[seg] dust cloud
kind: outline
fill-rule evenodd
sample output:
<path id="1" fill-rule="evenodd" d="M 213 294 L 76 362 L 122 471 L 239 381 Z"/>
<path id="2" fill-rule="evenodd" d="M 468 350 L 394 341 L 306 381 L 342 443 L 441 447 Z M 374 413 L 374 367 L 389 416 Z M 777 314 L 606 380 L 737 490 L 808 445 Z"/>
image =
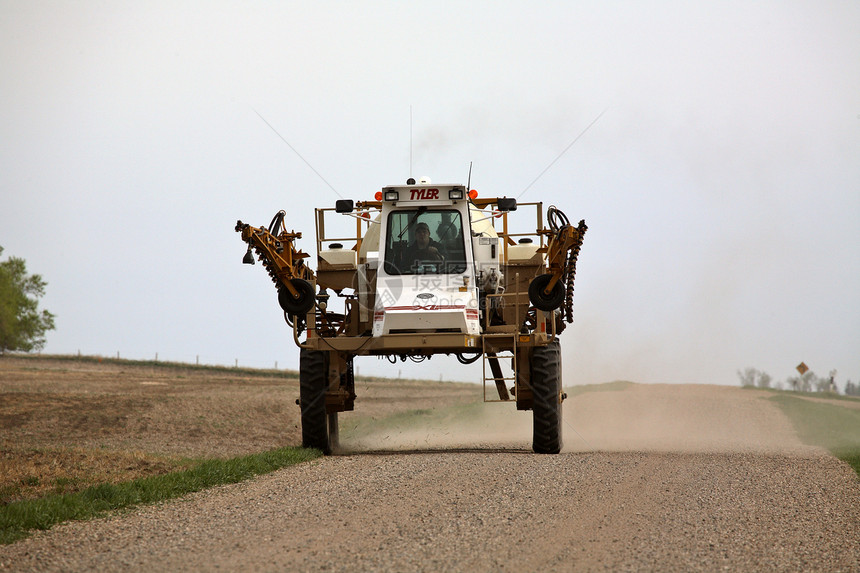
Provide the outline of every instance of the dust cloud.
<path id="1" fill-rule="evenodd" d="M 771 394 L 755 390 L 711 385 L 639 384 L 618 382 L 568 390 L 569 397 L 564 404 L 564 452 L 608 451 L 789 453 L 809 449 L 800 443 L 788 419 L 767 398 Z M 355 426 L 354 431 L 341 439 L 341 453 L 390 451 L 481 450 L 531 451 L 532 413 L 516 411 L 514 404 L 485 403 L 432 411 L 417 411 L 413 414 L 402 414 L 398 423 L 379 428 Z"/>
<path id="2" fill-rule="evenodd" d="M 403 418 L 400 424 L 387 426 L 383 429 L 365 429 L 358 426 L 356 434 L 341 439 L 341 452 L 347 453 L 378 451 L 462 450 L 505 449 L 531 449 L 531 412 L 518 412 L 513 404 L 485 403 L 465 410 L 452 409 L 439 415 L 428 415 L 416 414 Z"/>

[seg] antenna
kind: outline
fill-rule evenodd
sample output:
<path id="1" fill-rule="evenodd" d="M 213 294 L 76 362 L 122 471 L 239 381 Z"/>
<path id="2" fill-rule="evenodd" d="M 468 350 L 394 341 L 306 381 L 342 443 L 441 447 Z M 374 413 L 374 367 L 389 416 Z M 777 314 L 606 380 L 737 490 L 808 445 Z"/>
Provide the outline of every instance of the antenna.
<path id="1" fill-rule="evenodd" d="M 412 171 L 413 165 L 413 120 L 412 105 L 410 105 L 410 138 L 409 161 L 409 178 L 411 179 L 413 175 Z"/>
<path id="2" fill-rule="evenodd" d="M 466 194 L 467 194 L 467 196 L 471 189 L 471 183 L 470 185 L 471 178 L 472 166 L 473 162 L 471 160 L 470 163 L 467 181 L 467 185 Z"/>
<path id="3" fill-rule="evenodd" d="M 568 146 L 545 167 L 531 183 L 529 183 L 517 197 L 517 199 L 527 192 L 568 150 L 605 114 L 609 108 L 607 107 L 602 111 L 572 140 Z"/>
<path id="4" fill-rule="evenodd" d="M 292 146 L 258 111 L 252 107 L 253 110 L 268 127 L 292 150 L 315 174 L 339 197 L 343 200 L 343 197 L 320 173 L 299 153 L 297 149 Z"/>

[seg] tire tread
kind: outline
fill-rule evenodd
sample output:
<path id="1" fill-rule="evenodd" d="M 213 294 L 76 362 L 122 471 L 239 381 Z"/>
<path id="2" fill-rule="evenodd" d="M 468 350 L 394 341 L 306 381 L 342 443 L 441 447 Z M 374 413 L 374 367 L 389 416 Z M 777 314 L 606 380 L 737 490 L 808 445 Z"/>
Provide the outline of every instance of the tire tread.
<path id="1" fill-rule="evenodd" d="M 562 447 L 562 406 L 559 398 L 561 383 L 561 359 L 560 344 L 557 339 L 543 347 L 535 347 L 532 355 L 530 383 L 533 395 L 533 451 L 537 453 L 556 454 L 560 452 Z"/>

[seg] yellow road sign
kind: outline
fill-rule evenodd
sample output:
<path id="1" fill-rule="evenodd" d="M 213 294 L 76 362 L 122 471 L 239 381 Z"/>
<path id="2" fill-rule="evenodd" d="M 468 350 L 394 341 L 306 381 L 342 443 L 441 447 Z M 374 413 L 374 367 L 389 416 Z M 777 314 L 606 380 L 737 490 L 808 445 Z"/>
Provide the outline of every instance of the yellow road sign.
<path id="1" fill-rule="evenodd" d="M 796 368 L 799 372 L 802 375 L 806 373 L 809 369 L 805 362 L 801 362 Z"/>

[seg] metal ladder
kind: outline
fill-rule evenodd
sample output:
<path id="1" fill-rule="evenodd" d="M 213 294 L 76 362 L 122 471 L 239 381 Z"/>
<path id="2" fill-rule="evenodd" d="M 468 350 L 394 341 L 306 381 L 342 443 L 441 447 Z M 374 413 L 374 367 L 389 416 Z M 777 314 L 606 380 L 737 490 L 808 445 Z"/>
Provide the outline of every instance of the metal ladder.
<path id="1" fill-rule="evenodd" d="M 483 378 L 483 402 L 510 402 L 511 398 L 508 388 L 510 382 L 515 386 L 517 373 L 517 345 L 518 337 L 516 332 L 512 333 L 486 334 L 482 335 Z M 505 376 L 502 366 L 504 360 L 511 360 L 512 370 L 509 376 Z M 492 381 L 498 396 L 494 398 L 487 396 L 488 381 Z M 493 345 L 492 340 L 509 340 L 510 344 Z M 510 349 L 499 350 L 501 348 L 510 347 Z M 488 376 L 488 365 L 490 371 Z"/>

